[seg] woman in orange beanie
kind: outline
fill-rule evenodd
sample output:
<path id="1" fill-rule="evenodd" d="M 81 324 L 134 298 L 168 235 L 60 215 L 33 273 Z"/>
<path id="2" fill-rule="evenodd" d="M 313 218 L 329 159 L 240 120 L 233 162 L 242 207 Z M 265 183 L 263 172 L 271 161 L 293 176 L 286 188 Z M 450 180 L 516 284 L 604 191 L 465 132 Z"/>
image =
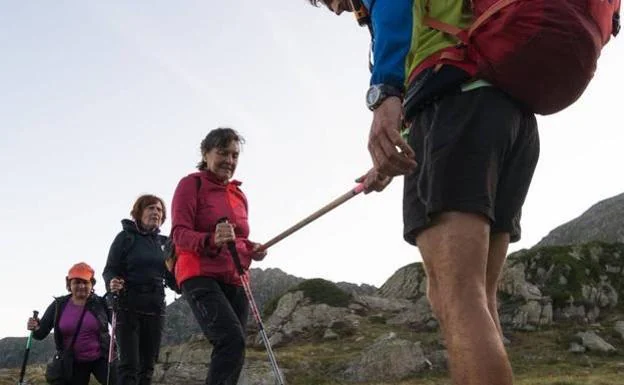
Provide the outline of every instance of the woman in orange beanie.
<path id="1" fill-rule="evenodd" d="M 94 271 L 88 264 L 83 262 L 75 264 L 71 267 L 66 278 L 66 287 L 70 294 L 55 298 L 40 320 L 29 318 L 27 328 L 32 331 L 33 338 L 40 340 L 44 339 L 52 330 L 56 346 L 57 354 L 46 372 L 46 379 L 49 384 L 58 385 L 70 384 L 75 385 L 88 385 L 91 374 L 102 384 L 107 384 L 108 361 L 108 353 L 110 338 L 108 327 L 111 315 L 105 300 L 94 293 L 93 288 L 95 284 Z M 64 360 L 71 359 L 70 365 L 64 364 L 64 368 L 71 367 L 71 372 L 59 373 L 54 373 L 54 361 L 62 357 Z M 115 384 L 115 379 L 113 375 L 108 384 Z"/>

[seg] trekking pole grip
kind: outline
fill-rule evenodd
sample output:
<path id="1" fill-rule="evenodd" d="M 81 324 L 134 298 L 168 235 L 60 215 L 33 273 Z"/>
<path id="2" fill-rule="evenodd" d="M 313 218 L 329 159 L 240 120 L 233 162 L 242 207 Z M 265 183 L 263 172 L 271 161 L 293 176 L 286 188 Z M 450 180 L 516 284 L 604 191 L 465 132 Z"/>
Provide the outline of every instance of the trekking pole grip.
<path id="1" fill-rule="evenodd" d="M 241 276 L 245 273 L 242 267 L 237 249 L 234 241 L 230 241 L 226 243 L 236 267 L 238 272 Z M 219 219 L 217 223 L 228 223 L 228 219 L 227 217 L 223 217 Z"/>
<path id="2" fill-rule="evenodd" d="M 37 310 L 33 310 L 33 314 L 32 318 L 39 324 L 39 321 L 38 316 L 39 312 Z M 33 331 L 31 331 L 31 333 L 29 337 L 29 341 L 27 343 L 28 346 L 30 346 L 30 340 L 32 336 Z M 40 326 L 38 324 L 37 327 L 35 329 Z"/>

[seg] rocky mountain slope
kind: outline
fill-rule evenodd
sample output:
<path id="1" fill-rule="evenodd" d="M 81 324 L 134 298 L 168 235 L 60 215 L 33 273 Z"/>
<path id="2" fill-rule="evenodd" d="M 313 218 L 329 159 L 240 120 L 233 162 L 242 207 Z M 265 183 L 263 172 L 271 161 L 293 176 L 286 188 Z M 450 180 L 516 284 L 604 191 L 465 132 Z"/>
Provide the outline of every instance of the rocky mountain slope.
<path id="1" fill-rule="evenodd" d="M 539 242 L 536 246 L 556 246 L 587 243 L 593 241 L 600 241 L 609 243 L 624 242 L 624 193 L 619 195 L 603 200 L 589 208 L 588 210 L 578 217 L 564 224 L 559 226 L 553 230 Z"/>
<path id="2" fill-rule="evenodd" d="M 624 194 L 598 203 L 578 218 L 554 230 L 535 247 L 508 255 L 499 287 L 500 316 L 513 365 L 523 384 L 599 384 L 604 385 L 619 384 L 624 373 L 624 229 L 621 218 L 624 213 Z M 288 384 L 314 385 L 344 383 L 373 384 L 449 384 L 446 375 L 446 352 L 426 297 L 426 276 L 421 262 L 402 267 L 378 289 L 368 285 L 336 284 L 322 280 L 306 280 L 288 275 L 278 269 L 252 270 L 253 291 L 260 306 L 264 308 L 265 326 Z M 212 347 L 201 335 L 186 301 L 179 299 L 168 307 L 163 349 L 159 358 L 155 382 L 159 384 L 202 384 Z M 248 340 L 249 352 L 240 385 L 273 384 L 273 376 L 254 321 L 250 319 Z M 5 339 L 0 341 L 0 366 L 18 366 L 23 353 L 24 339 Z M 50 352 L 39 351 L 33 355 L 34 363 L 50 356 Z M 40 378 L 41 369 L 33 365 L 32 375 L 35 382 Z"/>
<path id="3" fill-rule="evenodd" d="M 251 277 L 252 291 L 257 304 L 261 310 L 269 300 L 280 296 L 305 279 L 285 273 L 279 269 L 251 269 Z M 192 336 L 201 332 L 189 306 L 183 297 L 179 297 L 172 303 L 168 305 L 167 310 L 163 335 L 163 345 L 177 344 L 188 341 Z M 21 364 L 26 341 L 26 337 L 12 337 L 0 339 L 0 368 L 14 367 Z M 47 361 L 53 354 L 55 348 L 51 335 L 42 342 L 34 340 L 29 362 L 38 363 Z M 346 282 L 336 284 L 348 293 L 359 293 L 370 294 L 377 290 L 373 285 L 358 285 Z"/>
<path id="4" fill-rule="evenodd" d="M 318 279 L 302 281 L 265 305 L 264 323 L 279 364 L 288 384 L 295 385 L 352 384 L 448 384 L 446 350 L 425 295 L 426 279 L 421 263 L 415 263 L 401 268 L 373 295 L 343 290 L 331 282 Z M 578 385 L 592 382 L 574 382 L 561 374 L 594 378 L 594 384 L 615 385 L 624 373 L 624 305 L 624 244 L 592 243 L 582 245 L 536 248 L 515 253 L 509 256 L 500 285 L 501 306 L 500 310 L 509 353 L 518 377 L 529 379 L 524 384 L 557 384 Z M 155 375 L 155 384 L 203 384 L 212 346 L 199 334 L 194 334 L 181 344 L 167 346 L 162 349 Z M 273 375 L 256 327 L 252 321 L 248 338 L 248 355 L 240 385 L 268 385 L 274 383 Z M 34 384 L 40 381 L 41 367 L 33 366 L 29 373 Z M 16 369 L 4 376 L 15 376 Z M 553 378 L 552 382 L 546 382 L 543 377 Z"/>
<path id="5" fill-rule="evenodd" d="M 330 282 L 319 280 L 306 281 L 283 294 L 266 313 L 265 326 L 288 384 L 322 384 L 355 383 L 360 384 L 445 383 L 447 354 L 425 295 L 426 279 L 421 263 L 414 263 L 399 270 L 373 295 L 343 293 Z M 624 337 L 624 244 L 592 243 L 574 246 L 535 248 L 510 255 L 500 284 L 501 316 L 509 352 L 520 375 L 532 377 L 538 370 L 553 371 L 557 365 L 566 366 L 568 372 L 583 373 L 585 362 L 599 361 L 602 367 L 623 375 Z M 199 384 L 203 381 L 211 347 L 200 335 L 189 343 L 165 349 L 158 370 L 160 384 L 188 383 Z M 273 376 L 256 329 L 252 328 L 248 340 L 251 352 L 240 385 L 273 384 Z M 595 384 L 618 384 L 614 376 L 602 373 Z M 577 385 L 571 382 L 553 380 L 552 384 Z M 539 380 L 526 384 L 547 384 Z"/>

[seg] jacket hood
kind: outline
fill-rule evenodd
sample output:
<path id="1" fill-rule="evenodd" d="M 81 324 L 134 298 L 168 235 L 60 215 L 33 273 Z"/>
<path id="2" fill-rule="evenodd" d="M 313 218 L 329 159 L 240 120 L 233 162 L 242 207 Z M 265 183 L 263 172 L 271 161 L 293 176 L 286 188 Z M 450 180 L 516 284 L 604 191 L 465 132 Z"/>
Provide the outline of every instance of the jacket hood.
<path id="1" fill-rule="evenodd" d="M 121 223 L 122 225 L 122 229 L 128 232 L 133 233 L 144 235 L 152 234 L 155 235 L 160 233 L 160 229 L 158 228 L 152 231 L 148 231 L 141 229 L 135 221 L 128 219 L 122 219 Z"/>

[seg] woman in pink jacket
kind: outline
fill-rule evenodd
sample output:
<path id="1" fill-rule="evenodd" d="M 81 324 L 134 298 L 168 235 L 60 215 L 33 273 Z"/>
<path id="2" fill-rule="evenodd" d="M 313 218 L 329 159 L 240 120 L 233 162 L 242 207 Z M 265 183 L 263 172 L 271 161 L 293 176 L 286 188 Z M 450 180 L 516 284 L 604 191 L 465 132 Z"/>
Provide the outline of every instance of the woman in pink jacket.
<path id="1" fill-rule="evenodd" d="M 247 218 L 248 206 L 246 197 L 240 188 L 241 182 L 232 179 L 237 166 L 241 145 L 245 140 L 232 128 L 219 128 L 210 131 L 201 143 L 202 160 L 198 165 L 199 172 L 188 175 L 180 180 L 174 194 L 172 206 L 172 235 L 178 257 L 175 267 L 175 276 L 203 332 L 213 346 L 212 357 L 206 381 L 208 385 L 236 384 L 245 359 L 245 330 L 248 314 L 248 305 L 237 270 L 226 244 L 234 241 L 243 269 L 248 270 L 252 259 L 261 260 L 267 253 L 257 251 L 260 245 L 248 240 L 249 228 Z M 226 217 L 228 222 L 221 222 Z"/>

